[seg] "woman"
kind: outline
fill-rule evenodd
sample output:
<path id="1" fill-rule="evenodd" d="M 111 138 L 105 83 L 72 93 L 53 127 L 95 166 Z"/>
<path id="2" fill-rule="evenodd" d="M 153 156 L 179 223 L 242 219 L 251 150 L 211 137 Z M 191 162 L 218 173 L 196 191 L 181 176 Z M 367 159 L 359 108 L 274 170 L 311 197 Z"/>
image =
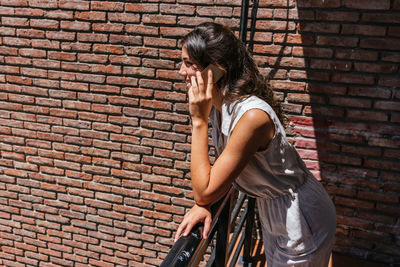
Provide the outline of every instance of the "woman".
<path id="1" fill-rule="evenodd" d="M 185 216 L 177 231 L 175 239 L 182 234 L 187 235 L 196 223 L 201 222 L 205 224 L 203 235 L 206 239 L 210 226 L 211 219 L 208 207 L 222 197 L 232 185 L 251 196 L 256 197 L 262 230 L 266 257 L 268 266 L 327 266 L 333 242 L 336 224 L 335 209 L 327 193 L 307 168 L 292 145 L 287 141 L 284 129 L 285 121 L 279 105 L 273 98 L 273 94 L 243 43 L 228 28 L 216 23 L 204 23 L 199 25 L 182 39 L 182 65 L 179 72 L 185 79 L 188 88 L 189 108 L 192 124 L 191 165 L 191 176 L 194 194 L 195 205 Z M 212 137 L 218 156 L 213 166 L 210 165 L 208 150 L 208 121 L 209 117 L 212 125 Z M 214 64 L 225 71 L 221 80 L 214 83 L 212 71 L 208 71 L 206 84 L 200 72 L 210 64 Z"/>

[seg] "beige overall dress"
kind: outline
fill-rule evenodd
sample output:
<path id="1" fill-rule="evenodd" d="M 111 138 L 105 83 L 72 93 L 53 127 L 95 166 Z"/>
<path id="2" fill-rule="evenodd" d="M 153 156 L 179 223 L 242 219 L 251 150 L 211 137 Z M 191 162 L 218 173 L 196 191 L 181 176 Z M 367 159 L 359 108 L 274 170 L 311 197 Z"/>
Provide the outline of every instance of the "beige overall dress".
<path id="1" fill-rule="evenodd" d="M 229 104 L 224 102 L 221 113 L 213 108 L 210 115 L 212 127 L 212 138 L 218 154 L 222 153 L 236 124 L 247 110 L 258 109 L 265 111 L 274 123 L 275 129 L 275 135 L 265 150 L 257 151 L 233 184 L 238 189 L 256 198 L 259 215 L 262 227 L 264 246 L 268 267 L 299 266 L 327 267 L 333 242 L 336 225 L 336 214 L 334 205 L 326 192 L 320 183 L 307 168 L 294 147 L 287 141 L 285 132 L 277 116 L 269 104 L 254 95 L 246 99 Z"/>

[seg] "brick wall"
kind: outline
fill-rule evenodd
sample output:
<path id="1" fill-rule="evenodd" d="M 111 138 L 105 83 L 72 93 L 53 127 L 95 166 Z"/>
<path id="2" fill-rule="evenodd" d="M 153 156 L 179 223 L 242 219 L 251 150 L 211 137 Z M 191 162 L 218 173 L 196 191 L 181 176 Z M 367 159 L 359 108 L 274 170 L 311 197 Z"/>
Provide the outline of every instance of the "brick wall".
<path id="1" fill-rule="evenodd" d="M 158 266 L 173 243 L 173 234 L 185 211 L 193 204 L 189 174 L 190 128 L 186 102 L 185 86 L 177 72 L 180 54 L 178 40 L 198 23 L 214 20 L 238 29 L 241 1 L 211 0 L 109 1 L 0 0 L 0 266 Z M 390 265 L 399 259 L 400 125 L 399 63 L 400 59 L 400 0 L 359 0 L 260 0 L 254 50 L 254 55 L 263 72 L 271 77 L 270 84 L 276 91 L 292 121 L 288 133 L 309 167 L 323 183 L 336 205 L 338 217 L 337 238 L 333 251 Z"/>

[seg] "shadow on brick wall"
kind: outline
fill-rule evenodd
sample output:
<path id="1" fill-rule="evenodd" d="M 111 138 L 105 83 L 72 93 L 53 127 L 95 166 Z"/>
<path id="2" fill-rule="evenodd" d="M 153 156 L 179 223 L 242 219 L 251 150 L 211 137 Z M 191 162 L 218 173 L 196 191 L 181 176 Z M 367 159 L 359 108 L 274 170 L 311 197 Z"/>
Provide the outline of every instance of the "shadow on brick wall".
<path id="1" fill-rule="evenodd" d="M 338 0 L 312 1 L 297 0 L 295 9 L 289 8 L 287 13 L 288 21 L 298 20 L 297 32 L 289 32 L 273 40 L 291 48 L 293 59 L 304 58 L 304 62 L 293 60 L 288 75 L 290 80 L 286 98 L 291 105 L 290 110 L 295 144 L 308 166 L 322 182 L 335 203 L 338 223 L 334 252 L 348 255 L 373 262 L 378 262 L 390 265 L 400 261 L 398 252 L 399 220 L 400 165 L 398 163 L 400 141 L 399 137 L 400 85 L 399 72 L 400 50 L 399 27 L 392 26 L 400 23 L 399 1 L 342 1 Z M 283 52 L 280 66 L 286 56 Z M 341 261 L 338 256 L 336 266 Z"/>
<path id="2" fill-rule="evenodd" d="M 399 67 L 400 57 L 400 1 L 386 1 L 294 0 L 260 1 L 261 13 L 258 17 L 257 30 L 271 32 L 270 43 L 254 44 L 255 57 L 265 74 L 269 75 L 270 85 L 275 91 L 291 121 L 288 133 L 308 167 L 323 184 L 334 202 L 337 212 L 337 227 L 336 240 L 333 250 L 337 256 L 333 258 L 333 266 L 344 266 L 345 255 L 362 261 L 365 266 L 390 266 L 400 261 L 398 252 L 399 220 L 400 167 L 398 163 L 400 142 L 400 89 Z M 256 54 L 267 54 L 266 62 L 264 57 Z M 266 40 L 265 34 L 257 33 Z M 354 261 L 350 260 L 348 265 L 354 265 Z M 266 18 L 273 20 L 261 21 Z"/>

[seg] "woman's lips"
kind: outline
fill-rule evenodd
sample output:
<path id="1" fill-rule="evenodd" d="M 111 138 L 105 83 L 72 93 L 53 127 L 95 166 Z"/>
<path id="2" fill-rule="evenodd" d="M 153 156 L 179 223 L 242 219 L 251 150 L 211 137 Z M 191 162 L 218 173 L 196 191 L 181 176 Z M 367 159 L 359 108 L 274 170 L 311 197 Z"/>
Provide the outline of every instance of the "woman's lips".
<path id="1" fill-rule="evenodd" d="M 189 79 L 187 79 L 185 80 L 186 84 L 186 86 L 188 89 L 191 85 L 191 83 Z"/>

